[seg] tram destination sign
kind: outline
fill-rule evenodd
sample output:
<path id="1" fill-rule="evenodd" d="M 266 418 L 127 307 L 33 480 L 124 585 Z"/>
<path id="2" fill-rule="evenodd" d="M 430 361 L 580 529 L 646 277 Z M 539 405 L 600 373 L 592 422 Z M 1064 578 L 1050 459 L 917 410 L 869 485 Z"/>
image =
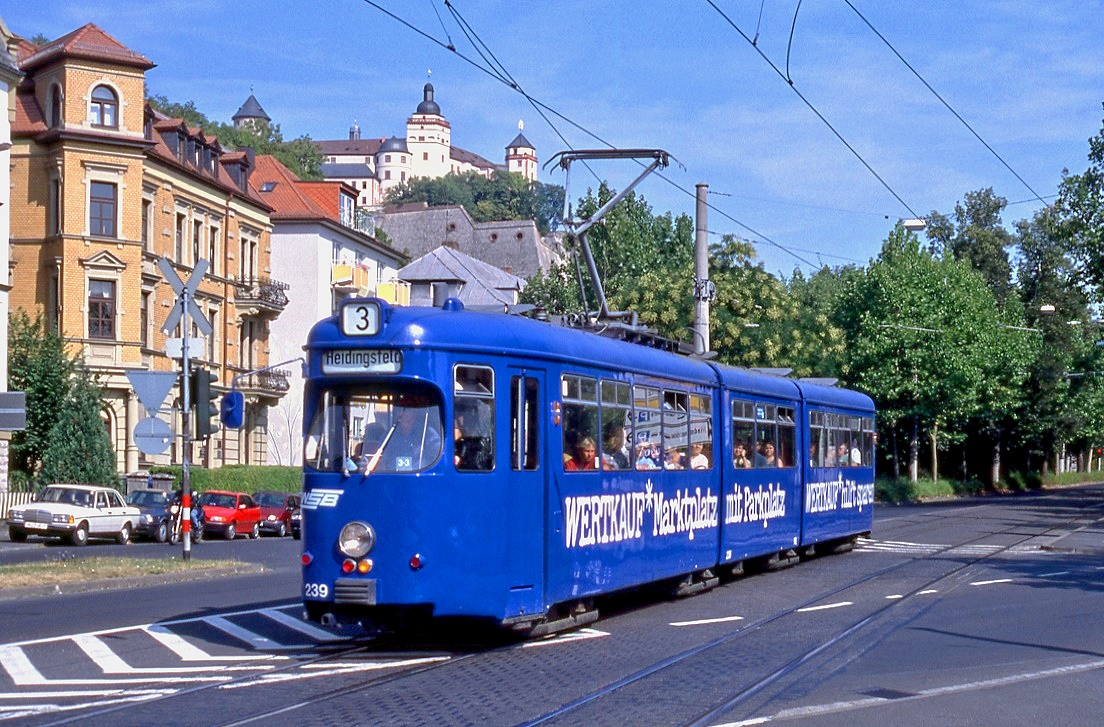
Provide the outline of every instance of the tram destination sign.
<path id="1" fill-rule="evenodd" d="M 342 305 L 340 313 L 341 329 L 343 334 L 347 336 L 374 336 L 380 332 L 380 306 L 376 301 L 358 300 L 351 302 L 347 302 Z"/>
<path id="2" fill-rule="evenodd" d="M 403 362 L 403 351 L 393 349 L 376 349 L 354 350 L 343 349 L 323 352 L 321 365 L 322 373 L 327 375 L 336 374 L 364 373 L 377 374 L 396 374 L 402 370 Z"/>

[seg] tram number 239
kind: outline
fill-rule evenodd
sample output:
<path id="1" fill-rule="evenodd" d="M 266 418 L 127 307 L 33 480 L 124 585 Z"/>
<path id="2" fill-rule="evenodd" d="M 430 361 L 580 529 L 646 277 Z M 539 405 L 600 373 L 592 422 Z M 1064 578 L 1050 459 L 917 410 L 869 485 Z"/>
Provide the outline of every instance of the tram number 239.
<path id="1" fill-rule="evenodd" d="M 329 586 L 324 583 L 304 583 L 304 598 L 323 599 L 328 598 L 329 592 Z"/>
<path id="2" fill-rule="evenodd" d="M 378 334 L 380 330 L 380 307 L 377 301 L 356 300 L 345 303 L 341 309 L 341 332 L 347 336 L 372 336 Z"/>

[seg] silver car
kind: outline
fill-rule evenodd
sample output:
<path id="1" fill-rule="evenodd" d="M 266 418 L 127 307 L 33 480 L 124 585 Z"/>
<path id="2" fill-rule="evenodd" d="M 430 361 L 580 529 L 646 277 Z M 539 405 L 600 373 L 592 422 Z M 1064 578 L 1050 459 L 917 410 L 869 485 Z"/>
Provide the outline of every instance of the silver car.
<path id="1" fill-rule="evenodd" d="M 75 484 L 53 484 L 44 488 L 30 504 L 10 509 L 7 518 L 10 539 L 14 542 L 23 542 L 30 535 L 54 536 L 69 540 L 73 545 L 82 546 L 92 537 L 113 539 L 120 544 L 128 543 L 140 515 L 139 509 L 127 504 L 116 490 L 106 487 Z"/>

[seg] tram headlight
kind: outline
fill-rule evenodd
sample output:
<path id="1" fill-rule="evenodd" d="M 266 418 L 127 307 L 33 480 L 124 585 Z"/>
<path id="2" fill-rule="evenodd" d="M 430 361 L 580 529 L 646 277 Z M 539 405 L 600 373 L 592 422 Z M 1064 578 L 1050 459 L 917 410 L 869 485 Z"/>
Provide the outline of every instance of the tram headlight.
<path id="1" fill-rule="evenodd" d="M 345 525 L 340 532 L 338 543 L 338 547 L 341 553 L 350 558 L 356 559 L 364 556 L 370 552 L 376 543 L 376 535 L 372 527 L 366 523 L 359 521 L 354 521 Z"/>

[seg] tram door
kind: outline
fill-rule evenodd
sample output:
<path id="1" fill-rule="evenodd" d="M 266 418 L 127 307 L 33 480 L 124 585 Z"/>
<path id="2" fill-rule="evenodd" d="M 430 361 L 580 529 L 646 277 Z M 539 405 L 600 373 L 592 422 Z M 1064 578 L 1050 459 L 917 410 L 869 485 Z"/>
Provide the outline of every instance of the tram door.
<path id="1" fill-rule="evenodd" d="M 544 612 L 544 583 L 546 539 L 545 526 L 545 492 L 544 471 L 547 467 L 541 446 L 544 436 L 541 414 L 545 409 L 542 403 L 545 398 L 545 371 L 528 368 L 511 368 L 510 373 L 510 412 L 509 423 L 510 453 L 506 510 L 508 517 L 506 563 L 510 584 L 506 615 L 524 615 Z"/>

